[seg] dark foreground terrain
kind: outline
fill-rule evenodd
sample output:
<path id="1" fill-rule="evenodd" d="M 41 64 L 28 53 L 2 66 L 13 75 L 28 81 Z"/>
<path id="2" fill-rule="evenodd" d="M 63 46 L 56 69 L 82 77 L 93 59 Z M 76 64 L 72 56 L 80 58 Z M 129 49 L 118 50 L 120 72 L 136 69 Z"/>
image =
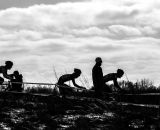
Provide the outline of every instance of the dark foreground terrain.
<path id="1" fill-rule="evenodd" d="M 0 99 L 0 130 L 52 130 L 56 129 L 63 130 L 63 129 L 68 130 L 109 130 L 160 130 L 160 123 L 156 113 L 151 110 L 150 111 L 141 109 L 136 109 L 131 106 L 123 105 L 115 101 L 109 101 L 92 98 L 80 97 L 71 97 L 73 96 L 65 98 L 55 97 L 50 97 L 50 99 L 42 102 L 38 101 L 28 101 L 21 98 L 17 100 L 13 99 Z"/>

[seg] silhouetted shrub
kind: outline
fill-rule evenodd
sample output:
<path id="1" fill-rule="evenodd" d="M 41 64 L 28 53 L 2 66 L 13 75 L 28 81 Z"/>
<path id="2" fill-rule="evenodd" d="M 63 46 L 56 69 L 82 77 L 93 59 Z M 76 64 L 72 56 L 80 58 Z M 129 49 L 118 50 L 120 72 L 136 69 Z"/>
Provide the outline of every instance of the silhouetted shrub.
<path id="1" fill-rule="evenodd" d="M 156 87 L 156 85 L 155 87 L 153 81 L 151 81 L 148 79 L 143 79 L 139 81 L 138 80 L 134 83 L 130 81 L 124 81 L 124 80 L 120 82 L 119 83 L 119 84 L 123 90 L 125 90 L 126 93 L 136 93 L 134 94 L 139 93 L 159 93 L 160 91 L 160 86 Z M 114 86 L 115 85 L 112 84 L 108 85 L 112 90 L 114 90 Z"/>

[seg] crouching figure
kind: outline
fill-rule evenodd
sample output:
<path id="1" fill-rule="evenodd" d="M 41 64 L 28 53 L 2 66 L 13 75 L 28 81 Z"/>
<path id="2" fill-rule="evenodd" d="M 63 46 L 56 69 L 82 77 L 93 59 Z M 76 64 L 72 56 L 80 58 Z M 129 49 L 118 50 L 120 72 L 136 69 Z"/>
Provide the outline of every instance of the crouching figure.
<path id="1" fill-rule="evenodd" d="M 122 77 L 124 75 L 124 71 L 122 69 L 118 69 L 117 72 L 118 73 L 110 73 L 108 74 L 103 77 L 104 81 L 104 82 L 113 81 L 114 85 L 114 87 L 116 87 L 119 91 L 123 91 L 122 90 L 117 81 L 117 79 Z"/>
<path id="2" fill-rule="evenodd" d="M 67 95 L 65 94 L 72 93 L 73 93 L 73 87 L 68 86 L 70 85 L 65 84 L 66 82 L 71 81 L 72 81 L 72 82 L 75 88 L 76 87 L 78 89 L 86 89 L 84 87 L 80 86 L 77 84 L 76 85 L 75 79 L 79 77 L 81 74 L 81 70 L 79 69 L 74 69 L 74 72 L 72 74 L 68 74 L 62 75 L 59 79 L 57 84 L 61 95 L 64 97 Z"/>
<path id="3" fill-rule="evenodd" d="M 24 88 L 23 87 L 23 77 L 21 73 L 20 75 L 18 71 L 14 71 L 12 75 L 13 78 L 11 80 L 10 89 L 8 90 L 13 91 L 22 92 Z"/>

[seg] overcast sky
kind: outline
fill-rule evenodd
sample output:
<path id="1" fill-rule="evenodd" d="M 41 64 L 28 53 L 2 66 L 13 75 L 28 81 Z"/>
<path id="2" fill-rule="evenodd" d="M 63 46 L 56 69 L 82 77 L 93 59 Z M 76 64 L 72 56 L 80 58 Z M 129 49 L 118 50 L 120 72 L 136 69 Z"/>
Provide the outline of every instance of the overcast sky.
<path id="1" fill-rule="evenodd" d="M 115 72 L 117 68 L 122 68 L 127 74 L 129 80 L 134 81 L 138 79 L 147 78 L 153 80 L 156 84 L 160 84 L 160 39 L 160 1 L 156 0 L 79 0 L 5 0 L 0 2 L 0 62 L 3 66 L 5 60 L 12 60 L 14 63 L 13 71 L 17 69 L 24 75 L 25 81 L 40 82 L 50 82 L 55 83 L 56 78 L 54 74 L 53 65 L 58 75 L 59 76 L 67 72 L 72 73 L 74 68 L 80 68 L 85 76 L 90 80 L 90 84 L 92 85 L 91 78 L 91 72 L 94 62 L 95 57 L 100 56 L 103 60 L 103 67 L 104 74 Z M 124 76 L 122 79 L 127 80 Z"/>

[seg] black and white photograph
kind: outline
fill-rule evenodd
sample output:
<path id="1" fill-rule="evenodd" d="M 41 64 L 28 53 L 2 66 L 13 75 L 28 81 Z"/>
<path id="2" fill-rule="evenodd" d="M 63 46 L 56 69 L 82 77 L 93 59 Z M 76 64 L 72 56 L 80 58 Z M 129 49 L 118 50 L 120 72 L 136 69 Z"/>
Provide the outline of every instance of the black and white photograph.
<path id="1" fill-rule="evenodd" d="M 0 130 L 160 130 L 160 0 L 0 0 Z"/>

